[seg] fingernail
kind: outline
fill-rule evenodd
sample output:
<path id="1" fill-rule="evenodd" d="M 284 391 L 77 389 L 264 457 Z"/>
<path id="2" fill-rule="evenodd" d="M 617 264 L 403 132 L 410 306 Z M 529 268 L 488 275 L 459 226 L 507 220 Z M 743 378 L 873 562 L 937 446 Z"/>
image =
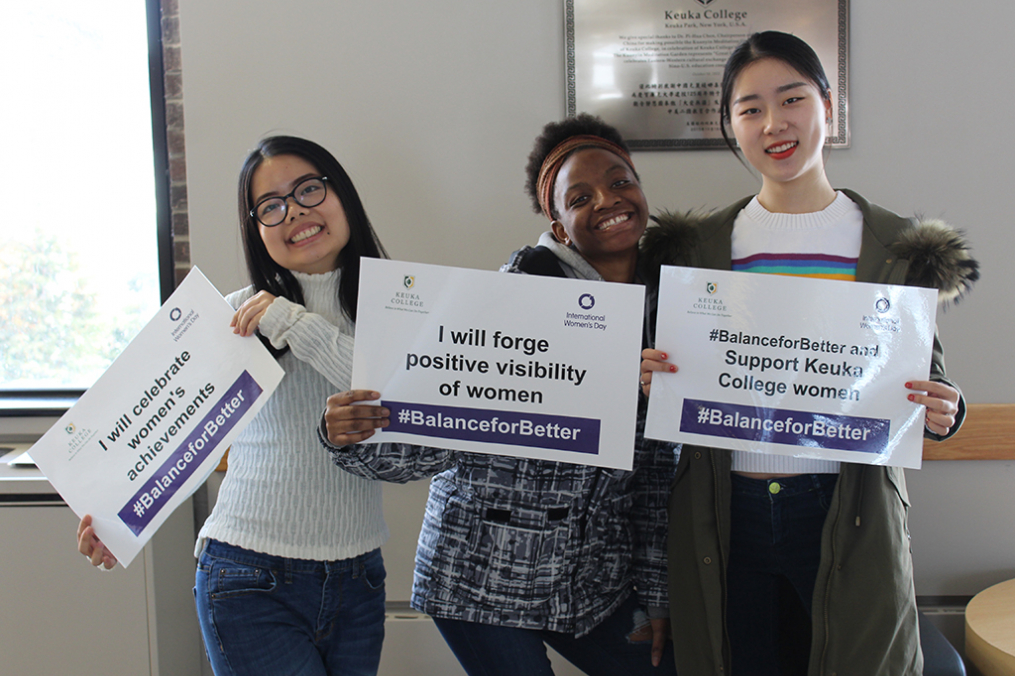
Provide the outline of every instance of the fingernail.
<path id="1" fill-rule="evenodd" d="M 912 389 L 912 383 L 910 382 L 906 382 L 904 386 L 908 389 Z"/>
<path id="2" fill-rule="evenodd" d="M 666 360 L 668 359 L 668 355 L 666 353 L 662 353 L 661 356 L 662 360 Z"/>
<path id="3" fill-rule="evenodd" d="M 908 400 L 911 401 L 915 401 L 915 395 L 911 394 L 909 395 L 908 396 Z"/>
<path id="4" fill-rule="evenodd" d="M 673 373 L 676 372 L 676 366 L 674 365 L 670 365 L 669 368 L 669 372 Z"/>

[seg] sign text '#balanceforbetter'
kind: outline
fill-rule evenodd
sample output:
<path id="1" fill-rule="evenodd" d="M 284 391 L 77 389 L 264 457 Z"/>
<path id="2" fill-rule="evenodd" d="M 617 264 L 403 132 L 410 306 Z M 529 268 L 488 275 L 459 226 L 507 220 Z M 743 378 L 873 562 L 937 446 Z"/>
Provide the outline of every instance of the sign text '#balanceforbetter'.
<path id="1" fill-rule="evenodd" d="M 202 460 L 217 446 L 219 442 L 235 425 L 264 391 L 248 372 L 244 372 L 227 390 L 201 422 L 155 471 L 154 475 L 146 482 L 119 512 L 118 516 L 133 533 L 138 534 L 146 527 L 167 502 L 193 474 Z"/>

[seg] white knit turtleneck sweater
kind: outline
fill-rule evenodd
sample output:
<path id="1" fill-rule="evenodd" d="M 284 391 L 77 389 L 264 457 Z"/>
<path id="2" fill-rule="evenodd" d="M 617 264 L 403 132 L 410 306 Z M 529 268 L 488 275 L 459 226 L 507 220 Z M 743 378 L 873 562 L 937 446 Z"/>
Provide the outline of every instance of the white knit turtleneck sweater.
<path id="1" fill-rule="evenodd" d="M 262 553 L 292 558 L 334 560 L 350 558 L 375 549 L 388 539 L 388 531 L 382 516 L 381 483 L 362 479 L 337 468 L 317 440 L 316 429 L 328 395 L 350 389 L 354 326 L 342 312 L 337 295 L 339 271 L 323 274 L 294 274 L 302 287 L 306 308 L 279 297 L 272 302 L 260 323 L 260 331 L 277 347 L 291 348 L 278 362 L 286 372 L 278 388 L 247 428 L 239 435 L 229 451 L 229 466 L 213 511 L 200 531 L 196 548 L 199 554 L 207 537 Z M 226 297 L 235 308 L 255 293 L 250 286 Z"/>

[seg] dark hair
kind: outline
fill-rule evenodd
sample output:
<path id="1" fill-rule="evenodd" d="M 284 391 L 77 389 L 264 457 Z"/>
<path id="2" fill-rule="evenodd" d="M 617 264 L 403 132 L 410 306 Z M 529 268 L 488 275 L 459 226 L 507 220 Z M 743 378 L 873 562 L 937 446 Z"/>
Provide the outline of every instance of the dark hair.
<path id="1" fill-rule="evenodd" d="M 540 135 L 536 138 L 526 166 L 526 177 L 525 189 L 531 200 L 534 211 L 538 214 L 542 214 L 537 187 L 539 173 L 543 163 L 548 154 L 561 143 L 572 136 L 584 135 L 597 136 L 613 142 L 629 152 L 628 148 L 621 135 L 616 129 L 599 118 L 587 113 L 582 113 L 574 117 L 546 124 Z M 555 206 L 551 204 L 551 211 L 554 218 L 559 216 Z M 636 171 L 634 176 L 638 178 Z"/>
<path id="2" fill-rule="evenodd" d="M 263 290 L 302 305 L 305 301 L 299 283 L 291 272 L 274 261 L 269 254 L 260 235 L 258 222 L 250 213 L 254 206 L 251 186 L 254 174 L 265 159 L 283 155 L 292 155 L 307 161 L 328 178 L 328 189 L 333 190 L 341 203 L 350 231 L 349 240 L 338 255 L 338 267 L 342 270 L 337 292 L 342 310 L 353 322 L 356 318 L 360 257 L 387 258 L 386 253 L 369 221 L 357 192 L 345 170 L 333 155 L 321 146 L 309 140 L 288 136 L 274 136 L 263 139 L 249 154 L 243 164 L 238 180 L 238 207 L 245 257 L 251 282 L 257 291 Z"/>
<path id="3" fill-rule="evenodd" d="M 777 59 L 797 71 L 816 86 L 825 100 L 830 100 L 830 85 L 817 55 L 809 45 L 798 37 L 778 31 L 768 31 L 752 34 L 735 48 L 725 64 L 721 88 L 720 121 L 722 135 L 728 147 L 736 153 L 736 147 L 726 131 L 730 121 L 732 92 L 736 79 L 745 68 L 755 62 L 765 59 Z"/>

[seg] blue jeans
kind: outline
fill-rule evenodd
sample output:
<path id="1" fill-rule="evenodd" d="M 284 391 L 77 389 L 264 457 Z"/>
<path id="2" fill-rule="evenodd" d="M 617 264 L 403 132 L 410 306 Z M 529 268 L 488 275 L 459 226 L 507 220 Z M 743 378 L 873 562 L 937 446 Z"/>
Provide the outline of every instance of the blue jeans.
<path id="1" fill-rule="evenodd" d="M 232 676 L 273 674 L 279 676 L 376 675 L 384 632 L 385 600 L 384 584 L 385 572 L 379 548 L 350 560 L 318 561 L 285 558 L 258 553 L 210 539 L 199 557 L 195 590 L 198 618 L 209 659 L 216 676 Z"/>
<path id="2" fill-rule="evenodd" d="M 731 649 L 731 671 L 739 676 L 806 674 L 810 650 L 812 602 L 816 575 L 820 559 L 821 535 L 838 476 L 834 474 L 812 474 L 766 480 L 754 479 L 732 474 L 730 554 L 727 569 L 727 593 L 726 620 Z"/>
<path id="3" fill-rule="evenodd" d="M 434 618 L 435 623 L 462 666 L 469 676 L 552 676 L 553 672 L 546 650 L 547 644 L 589 676 L 647 675 L 660 676 L 674 676 L 675 672 L 672 644 L 664 647 L 661 665 L 655 669 L 651 663 L 651 639 L 634 641 L 628 637 L 649 620 L 632 595 L 610 616 L 588 634 L 581 637 L 549 631 L 496 626 L 448 619 Z"/>

